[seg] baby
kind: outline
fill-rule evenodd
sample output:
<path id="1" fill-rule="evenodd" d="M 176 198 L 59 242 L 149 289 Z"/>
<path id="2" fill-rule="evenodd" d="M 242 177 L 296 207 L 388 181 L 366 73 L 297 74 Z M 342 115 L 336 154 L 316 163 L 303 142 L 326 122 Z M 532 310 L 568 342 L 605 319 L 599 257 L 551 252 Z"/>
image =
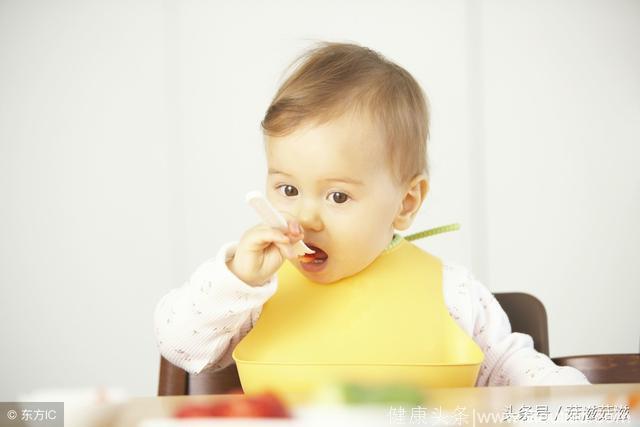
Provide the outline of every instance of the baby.
<path id="1" fill-rule="evenodd" d="M 238 242 L 224 244 L 215 258 L 202 264 L 184 285 L 168 292 L 155 307 L 155 331 L 160 352 L 170 362 L 191 373 L 221 369 L 234 363 L 233 350 L 244 346 L 242 354 L 280 355 L 294 361 L 296 357 L 339 359 L 343 353 L 384 363 L 402 363 L 443 357 L 433 352 L 449 343 L 454 348 L 477 348 L 482 365 L 472 383 L 478 386 L 515 385 L 590 384 L 582 373 L 574 368 L 557 366 L 546 356 L 534 350 L 531 336 L 511 332 L 509 320 L 492 293 L 464 268 L 444 263 L 395 234 L 410 227 L 425 198 L 429 187 L 426 147 L 429 131 L 429 113 L 421 87 L 407 71 L 372 50 L 354 44 L 324 43 L 301 56 L 295 69 L 276 94 L 262 122 L 268 168 L 266 196 L 289 222 L 286 231 L 259 224 L 245 232 Z M 311 256 L 295 257 L 291 245 L 301 239 L 316 252 Z M 269 350 L 257 348 L 256 339 L 268 333 Z M 397 341 L 392 331 L 401 330 L 413 340 Z M 287 312 L 288 326 L 283 324 L 278 310 Z M 434 329 L 452 331 L 447 338 Z"/>

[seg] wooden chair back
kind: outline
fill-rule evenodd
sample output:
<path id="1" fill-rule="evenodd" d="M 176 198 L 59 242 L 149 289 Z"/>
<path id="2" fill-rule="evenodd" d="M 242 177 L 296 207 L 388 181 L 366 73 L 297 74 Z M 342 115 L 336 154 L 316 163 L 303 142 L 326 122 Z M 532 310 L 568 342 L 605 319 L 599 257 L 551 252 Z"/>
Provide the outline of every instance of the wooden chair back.
<path id="1" fill-rule="evenodd" d="M 571 366 L 583 372 L 589 381 L 594 384 L 609 383 L 640 383 L 640 354 L 601 354 L 597 355 L 582 355 L 552 358 L 555 364 L 562 366 Z"/>

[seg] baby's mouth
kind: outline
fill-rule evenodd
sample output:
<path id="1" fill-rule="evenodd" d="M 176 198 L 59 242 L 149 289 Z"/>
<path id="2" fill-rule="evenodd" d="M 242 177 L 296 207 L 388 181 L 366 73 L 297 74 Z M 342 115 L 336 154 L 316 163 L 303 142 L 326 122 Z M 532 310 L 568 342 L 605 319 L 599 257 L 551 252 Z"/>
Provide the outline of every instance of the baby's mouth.
<path id="1" fill-rule="evenodd" d="M 308 247 L 315 252 L 312 254 L 306 254 L 298 258 L 301 264 L 313 264 L 317 265 L 322 264 L 326 262 L 328 258 L 328 254 L 324 251 L 316 246 L 309 244 L 305 242 Z"/>

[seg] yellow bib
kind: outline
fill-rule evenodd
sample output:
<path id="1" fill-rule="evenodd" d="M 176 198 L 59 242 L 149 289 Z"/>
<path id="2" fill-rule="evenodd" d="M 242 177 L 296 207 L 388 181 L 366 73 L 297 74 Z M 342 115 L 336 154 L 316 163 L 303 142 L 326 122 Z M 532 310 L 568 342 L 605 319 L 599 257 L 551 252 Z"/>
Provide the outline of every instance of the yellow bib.
<path id="1" fill-rule="evenodd" d="M 398 244 L 387 249 L 363 271 L 330 284 L 320 284 L 310 281 L 289 262 L 285 262 L 278 272 L 278 290 L 263 307 L 260 317 L 250 332 L 236 347 L 233 353 L 243 388 L 247 394 L 271 389 L 284 394 L 307 394 L 325 385 L 348 382 L 376 384 L 403 383 L 426 387 L 451 387 L 474 386 L 484 354 L 476 344 L 449 315 L 442 292 L 442 265 L 440 260 L 401 238 Z"/>

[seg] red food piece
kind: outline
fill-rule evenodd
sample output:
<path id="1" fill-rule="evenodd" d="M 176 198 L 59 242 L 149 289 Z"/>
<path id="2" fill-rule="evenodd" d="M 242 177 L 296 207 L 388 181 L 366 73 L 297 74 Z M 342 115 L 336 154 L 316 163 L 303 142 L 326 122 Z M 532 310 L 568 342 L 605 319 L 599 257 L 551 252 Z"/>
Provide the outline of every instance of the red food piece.
<path id="1" fill-rule="evenodd" d="M 325 260 L 329 257 L 328 256 L 323 250 L 314 246 L 308 245 L 310 249 L 314 250 L 314 254 L 305 254 L 299 257 L 300 262 L 303 263 L 310 263 L 317 259 L 320 260 Z"/>
<path id="2" fill-rule="evenodd" d="M 634 410 L 637 406 L 640 410 L 640 392 L 632 392 L 628 397 L 628 405 L 630 409 L 630 410 Z"/>
<path id="3" fill-rule="evenodd" d="M 288 410 L 278 397 L 271 393 L 265 393 L 260 395 L 246 396 L 240 396 L 211 404 L 193 404 L 187 405 L 178 410 L 174 416 L 178 418 L 207 417 L 247 417 L 251 418 L 262 417 L 270 417 L 285 418 L 290 417 Z"/>
<path id="4" fill-rule="evenodd" d="M 315 254 L 306 254 L 300 257 L 300 262 L 304 263 L 308 263 L 312 262 L 315 258 Z"/>
<path id="5" fill-rule="evenodd" d="M 182 407 L 174 414 L 174 417 L 179 418 L 190 418 L 205 417 L 209 417 L 213 416 L 212 405 L 194 404 L 190 404 Z"/>

